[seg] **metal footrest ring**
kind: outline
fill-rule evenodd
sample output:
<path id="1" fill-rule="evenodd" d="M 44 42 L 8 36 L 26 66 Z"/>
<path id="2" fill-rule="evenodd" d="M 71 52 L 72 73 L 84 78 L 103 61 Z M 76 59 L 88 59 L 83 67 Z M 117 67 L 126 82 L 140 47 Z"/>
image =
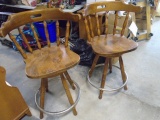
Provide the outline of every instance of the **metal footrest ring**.
<path id="1" fill-rule="evenodd" d="M 89 69 L 87 77 L 89 84 L 90 84 L 94 87 L 99 90 L 107 91 L 108 92 L 112 92 L 117 91 L 121 89 L 127 84 L 128 78 L 127 74 L 125 71 L 126 79 L 125 83 L 122 84 L 124 85 L 119 86 L 121 87 L 115 88 L 109 88 L 107 89 L 98 87 L 91 82 L 89 75 L 90 70 Z M 104 66 L 104 64 L 99 64 L 94 67 L 96 68 L 102 66 Z M 114 67 L 120 69 L 118 66 L 112 65 Z"/>
<path id="2" fill-rule="evenodd" d="M 59 111 L 57 111 L 53 112 L 42 109 L 39 105 L 37 101 L 37 94 L 39 93 L 39 89 L 35 94 L 35 103 L 39 110 L 46 114 L 53 115 L 58 115 L 63 114 L 70 111 L 73 107 L 75 107 L 78 102 L 80 98 L 80 88 L 78 84 L 74 81 L 72 80 L 75 85 L 77 89 L 77 97 L 73 105 L 72 104 L 69 108 Z"/>

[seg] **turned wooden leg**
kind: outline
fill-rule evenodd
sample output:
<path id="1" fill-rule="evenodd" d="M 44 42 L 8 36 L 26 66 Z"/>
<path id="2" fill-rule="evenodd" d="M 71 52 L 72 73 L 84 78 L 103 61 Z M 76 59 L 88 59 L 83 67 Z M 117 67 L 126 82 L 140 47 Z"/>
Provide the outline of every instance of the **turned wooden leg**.
<path id="1" fill-rule="evenodd" d="M 111 74 L 112 72 L 112 58 L 109 58 L 109 68 Z"/>
<path id="2" fill-rule="evenodd" d="M 108 70 L 108 65 L 109 61 L 108 58 L 106 58 L 103 72 L 101 84 L 101 88 L 104 88 L 105 83 Z M 99 99 L 102 99 L 103 90 L 100 90 L 99 97 Z"/>
<path id="3" fill-rule="evenodd" d="M 96 55 L 93 62 L 89 73 L 89 76 L 90 78 L 96 65 L 99 58 L 99 55 L 97 53 Z"/>
<path id="4" fill-rule="evenodd" d="M 44 87 L 46 86 L 45 82 L 46 80 L 45 79 L 41 79 L 41 83 L 40 92 L 40 106 L 43 110 L 44 108 L 44 101 L 46 88 Z M 44 112 L 40 111 L 40 119 L 44 118 L 43 117 L 43 113 Z"/>
<path id="5" fill-rule="evenodd" d="M 47 93 L 48 91 L 48 78 L 45 78 L 43 79 L 45 83 L 45 87 Z"/>
<path id="6" fill-rule="evenodd" d="M 72 106 L 74 104 L 74 102 L 71 95 L 67 82 L 63 74 L 60 75 L 62 83 L 64 88 L 69 101 Z M 74 106 L 72 110 L 74 115 L 77 115 L 77 112 Z"/>
<path id="7" fill-rule="evenodd" d="M 73 82 L 67 71 L 65 72 L 64 73 L 64 74 L 68 81 L 72 87 L 73 90 L 75 90 L 75 87 Z"/>
<path id="8" fill-rule="evenodd" d="M 124 71 L 124 66 L 123 61 L 121 55 L 119 58 L 119 61 L 121 72 L 123 83 L 127 82 L 126 81 L 126 75 Z M 124 89 L 127 90 L 127 85 L 126 86 L 125 84 Z"/>

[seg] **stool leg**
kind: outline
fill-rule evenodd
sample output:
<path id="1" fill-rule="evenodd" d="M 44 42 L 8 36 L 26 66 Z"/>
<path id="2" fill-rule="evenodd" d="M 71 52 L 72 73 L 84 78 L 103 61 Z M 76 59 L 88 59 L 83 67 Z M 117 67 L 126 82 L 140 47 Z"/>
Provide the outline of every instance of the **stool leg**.
<path id="1" fill-rule="evenodd" d="M 67 82 L 63 74 L 60 75 L 62 83 L 64 88 L 69 101 L 72 106 L 74 104 L 74 102 L 71 95 Z M 74 106 L 72 110 L 74 115 L 77 115 L 77 112 Z"/>
<path id="2" fill-rule="evenodd" d="M 110 73 L 112 73 L 112 58 L 109 58 L 109 65 Z"/>
<path id="3" fill-rule="evenodd" d="M 46 91 L 47 93 L 48 91 L 48 78 L 44 78 L 45 85 Z"/>
<path id="4" fill-rule="evenodd" d="M 101 88 L 104 88 L 105 83 L 108 70 L 108 65 L 109 61 L 108 58 L 106 58 L 103 72 L 101 84 Z M 102 99 L 103 90 L 100 90 L 99 97 L 99 99 Z"/>
<path id="5" fill-rule="evenodd" d="M 97 53 L 92 64 L 91 69 L 89 73 L 89 77 L 91 77 L 92 74 L 97 62 L 99 58 L 99 55 Z"/>
<path id="6" fill-rule="evenodd" d="M 73 90 L 75 90 L 75 87 L 73 82 L 70 76 L 67 71 L 65 72 L 64 73 L 64 74 L 68 81 L 72 87 Z"/>
<path id="7" fill-rule="evenodd" d="M 121 72 L 123 82 L 124 84 L 126 80 L 126 76 L 124 70 L 124 66 L 123 61 L 121 55 L 119 58 L 119 61 Z M 127 90 L 127 85 L 125 85 L 124 88 L 124 90 Z"/>
<path id="8" fill-rule="evenodd" d="M 46 86 L 45 82 L 46 80 L 45 79 L 41 79 L 41 83 L 40 92 L 40 106 L 43 110 L 44 108 L 44 101 L 46 88 L 44 87 Z M 40 111 L 40 119 L 44 118 L 43 117 L 43 113 L 44 112 Z"/>

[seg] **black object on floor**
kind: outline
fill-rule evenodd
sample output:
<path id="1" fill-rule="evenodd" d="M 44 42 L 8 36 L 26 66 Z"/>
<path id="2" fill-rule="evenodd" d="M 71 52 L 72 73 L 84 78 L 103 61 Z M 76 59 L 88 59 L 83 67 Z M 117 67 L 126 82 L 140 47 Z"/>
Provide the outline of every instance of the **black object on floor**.
<path id="1" fill-rule="evenodd" d="M 92 47 L 87 43 L 87 40 L 81 39 L 79 37 L 79 30 L 77 26 L 76 26 L 71 34 L 71 39 L 70 37 L 69 42 L 70 42 L 74 45 L 69 48 L 80 56 L 80 60 L 79 65 L 88 66 L 90 67 L 92 64 L 95 56 L 95 52 L 94 54 Z M 105 58 L 103 57 L 99 57 L 99 59 L 97 63 L 98 64 L 104 63 L 105 62 Z"/>
<path id="2" fill-rule="evenodd" d="M 78 54 L 80 57 L 80 61 L 79 65 L 87 66 L 91 66 L 93 62 L 95 55 L 93 51 L 91 46 L 87 44 L 86 40 L 77 38 L 78 39 L 73 39 L 69 41 L 73 44 L 75 45 L 72 47 L 71 46 L 71 50 Z M 100 57 L 97 63 L 97 64 L 104 63 L 105 59 L 104 57 Z"/>
<path id="3" fill-rule="evenodd" d="M 2 40 L 1 38 L 0 41 L 2 44 L 2 45 L 7 46 L 11 48 L 13 48 L 13 42 L 10 41 L 6 39 Z"/>

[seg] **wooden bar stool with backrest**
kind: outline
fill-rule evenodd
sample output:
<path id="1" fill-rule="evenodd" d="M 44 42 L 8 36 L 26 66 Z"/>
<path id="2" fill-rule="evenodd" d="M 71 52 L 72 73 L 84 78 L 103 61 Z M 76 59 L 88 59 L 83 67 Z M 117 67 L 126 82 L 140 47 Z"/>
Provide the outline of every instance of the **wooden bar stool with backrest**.
<path id="1" fill-rule="evenodd" d="M 69 33 L 70 27 L 70 21 L 78 22 L 80 18 L 80 16 L 72 13 L 65 13 L 62 11 L 58 9 L 53 9 L 47 8 L 49 9 L 42 9 L 30 11 L 23 12 L 11 15 L 7 21 L 2 26 L 0 30 L 0 37 L 4 37 L 8 34 L 11 39 L 14 43 L 21 54 L 26 64 L 25 72 L 26 72 L 27 77 L 34 79 L 38 79 L 37 78 L 41 79 L 40 94 L 40 106 L 38 105 L 36 97 L 38 92 L 39 91 L 36 92 L 35 97 L 35 101 L 37 106 L 40 110 L 40 118 L 43 118 L 43 112 L 47 114 L 54 114 L 58 115 L 66 112 L 72 109 L 74 115 L 78 115 L 75 106 L 79 100 L 80 94 L 80 90 L 78 84 L 71 79 L 67 71 L 69 69 L 73 67 L 78 64 L 80 58 L 78 55 L 71 51 L 68 45 L 68 40 L 70 32 Z M 49 112 L 44 110 L 44 105 L 45 91 L 48 91 L 48 78 L 52 77 L 56 77 L 54 76 L 60 76 L 64 88 L 71 106 L 67 109 L 61 111 L 53 112 Z M 31 26 L 32 32 L 33 30 L 33 35 L 35 39 L 38 46 L 38 50 L 33 50 L 29 44 L 27 39 L 22 31 L 21 26 L 27 25 L 26 24 Z M 34 22 L 42 22 L 44 26 L 44 29 L 47 40 L 47 46 L 43 48 L 42 47 L 39 41 L 39 40 L 38 36 L 34 27 Z M 47 21 L 49 20 L 55 20 L 56 22 L 56 35 L 57 43 L 55 44 L 51 45 L 48 32 L 46 20 Z M 13 29 L 18 29 L 20 35 L 30 51 L 27 54 L 22 48 L 17 42 L 15 38 L 16 37 L 12 35 L 12 30 L 15 30 Z M 59 20 L 66 20 L 66 28 L 65 43 L 61 45 L 59 33 L 60 35 L 59 28 Z M 74 103 L 69 88 L 67 81 L 69 82 L 73 89 L 77 88 L 77 94 L 78 94 L 76 99 Z"/>
<path id="2" fill-rule="evenodd" d="M 127 89 L 127 84 L 126 86 L 127 81 L 127 77 L 124 68 L 122 57 L 123 54 L 130 52 L 136 49 L 138 45 L 137 43 L 133 41 L 128 39 L 124 36 L 124 32 L 126 27 L 129 16 L 129 12 L 138 12 L 142 9 L 139 7 L 135 6 L 123 3 L 124 2 L 116 1 L 105 1 L 101 2 L 97 2 L 87 5 L 85 11 L 85 20 L 84 20 L 86 28 L 88 40 L 88 42 L 92 47 L 92 48 L 96 55 L 95 57 L 87 78 L 88 78 L 89 83 L 94 87 L 100 90 L 99 97 L 100 100 L 102 97 L 103 91 L 110 91 L 108 92 L 120 90 L 123 86 L 126 91 Z M 120 87 L 107 89 L 104 88 L 107 74 L 108 70 L 108 66 L 110 70 L 110 74 L 112 71 L 112 59 L 116 57 L 119 57 L 119 61 L 120 67 L 123 83 Z M 104 68 L 102 76 L 101 86 L 97 87 L 93 82 L 91 82 L 90 78 L 92 75 L 94 69 L 100 65 L 96 65 L 97 62 L 100 56 L 105 57 L 106 59 L 104 64 Z M 115 11 L 115 17 L 113 30 L 113 34 L 108 34 L 108 19 L 109 11 Z M 118 12 L 120 11 L 125 11 L 125 19 L 120 33 L 118 34 L 116 33 L 118 18 Z M 105 18 L 105 33 L 101 34 L 98 16 L 99 16 L 99 13 L 104 14 Z M 91 15 L 93 18 L 93 14 L 94 15 L 97 22 L 97 31 L 96 35 L 93 31 L 93 27 L 95 24 L 93 25 L 91 21 Z"/>

